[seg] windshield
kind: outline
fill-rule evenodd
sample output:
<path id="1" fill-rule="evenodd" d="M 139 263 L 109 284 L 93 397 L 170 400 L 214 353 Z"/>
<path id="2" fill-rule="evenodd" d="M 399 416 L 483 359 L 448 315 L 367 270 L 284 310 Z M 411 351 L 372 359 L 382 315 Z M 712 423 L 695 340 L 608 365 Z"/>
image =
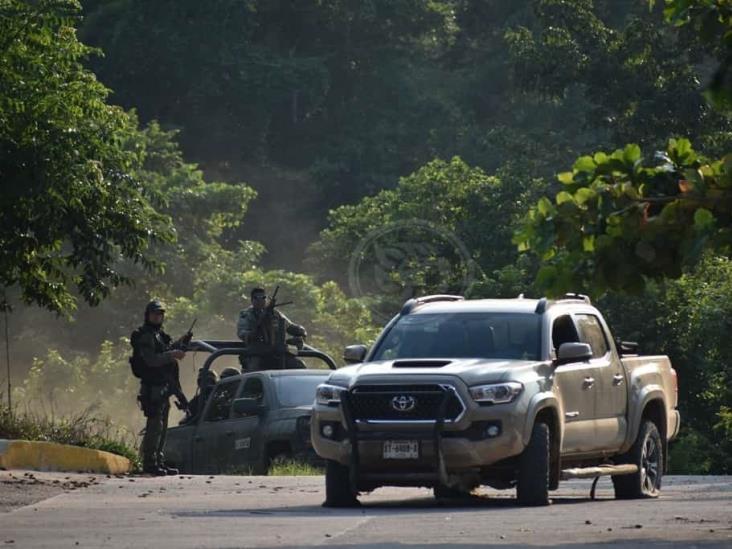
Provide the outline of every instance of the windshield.
<path id="1" fill-rule="evenodd" d="M 315 399 L 315 392 L 318 385 L 324 382 L 327 376 L 319 376 L 315 375 L 301 376 L 278 376 L 273 378 L 277 393 L 278 400 L 283 407 L 293 407 L 307 405 L 312 405 Z"/>
<path id="2" fill-rule="evenodd" d="M 540 315 L 523 313 L 458 313 L 450 314 L 440 313 L 438 314 L 414 314 L 401 317 L 391 329 L 375 350 L 371 360 L 382 360 L 416 358 L 488 358 L 538 360 L 540 353 Z"/>

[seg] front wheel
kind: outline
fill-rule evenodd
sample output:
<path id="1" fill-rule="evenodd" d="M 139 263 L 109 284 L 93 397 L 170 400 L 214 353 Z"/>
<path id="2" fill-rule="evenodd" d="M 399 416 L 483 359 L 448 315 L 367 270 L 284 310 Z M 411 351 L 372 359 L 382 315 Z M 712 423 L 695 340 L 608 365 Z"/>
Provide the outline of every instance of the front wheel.
<path id="1" fill-rule="evenodd" d="M 517 500 L 520 505 L 535 506 L 549 505 L 550 451 L 550 428 L 544 423 L 536 423 L 533 428 L 529 443 L 520 457 L 517 484 Z"/>
<path id="2" fill-rule="evenodd" d="M 629 475 L 612 476 L 616 499 L 654 498 L 659 496 L 663 471 L 663 447 L 660 434 L 656 426 L 653 422 L 647 420 L 642 423 L 637 437 L 631 448 L 619 461 L 625 463 L 637 465 L 639 472 Z"/>
<path id="3" fill-rule="evenodd" d="M 326 470 L 325 474 L 326 490 L 326 500 L 323 505 L 327 507 L 348 507 L 357 506 L 359 503 L 351 487 L 349 468 L 333 460 L 326 460 Z"/>

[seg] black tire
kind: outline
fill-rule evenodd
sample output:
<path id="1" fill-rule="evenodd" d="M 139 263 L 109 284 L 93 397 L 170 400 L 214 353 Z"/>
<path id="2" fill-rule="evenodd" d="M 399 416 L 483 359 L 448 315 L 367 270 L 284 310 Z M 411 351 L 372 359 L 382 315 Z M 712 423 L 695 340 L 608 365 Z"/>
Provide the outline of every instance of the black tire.
<path id="1" fill-rule="evenodd" d="M 550 456 L 550 428 L 544 423 L 536 423 L 533 428 L 529 443 L 520 457 L 517 484 L 517 500 L 520 505 L 531 506 L 549 505 L 549 485 L 551 461 Z"/>
<path id="2" fill-rule="evenodd" d="M 660 434 L 656 426 L 652 421 L 645 420 L 641 425 L 638 435 L 629 451 L 619 459 L 617 463 L 625 463 L 638 465 L 638 472 L 630 475 L 621 475 L 612 477 L 616 499 L 654 498 L 659 496 L 663 472 L 664 450 Z"/>
<path id="3" fill-rule="evenodd" d="M 352 490 L 350 481 L 349 468 L 335 461 L 330 460 L 326 460 L 326 470 L 325 474 L 326 490 L 326 499 L 323 505 L 327 507 L 351 507 L 359 505 L 356 495 Z"/>

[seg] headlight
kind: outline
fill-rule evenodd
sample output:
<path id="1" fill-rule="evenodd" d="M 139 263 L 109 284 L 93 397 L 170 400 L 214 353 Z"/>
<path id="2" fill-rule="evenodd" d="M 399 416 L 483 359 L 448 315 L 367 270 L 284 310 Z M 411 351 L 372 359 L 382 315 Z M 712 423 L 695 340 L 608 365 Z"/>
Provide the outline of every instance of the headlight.
<path id="1" fill-rule="evenodd" d="M 474 401 L 481 403 L 489 403 L 498 404 L 511 402 L 515 397 L 519 395 L 523 389 L 523 385 L 518 382 L 507 382 L 503 383 L 477 386 L 469 388 L 469 392 Z"/>
<path id="2" fill-rule="evenodd" d="M 336 405 L 340 403 L 340 395 L 347 390 L 343 387 L 327 384 L 322 384 L 316 387 L 316 403 L 324 405 Z"/>

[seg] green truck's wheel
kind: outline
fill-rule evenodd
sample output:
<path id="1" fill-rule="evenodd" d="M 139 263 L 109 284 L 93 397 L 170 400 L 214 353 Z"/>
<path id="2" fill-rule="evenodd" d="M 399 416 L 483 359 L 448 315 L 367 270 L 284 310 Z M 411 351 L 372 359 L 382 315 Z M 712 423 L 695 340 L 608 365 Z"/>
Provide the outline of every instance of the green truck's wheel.
<path id="1" fill-rule="evenodd" d="M 544 423 L 536 423 L 533 428 L 529 443 L 520 457 L 517 484 L 517 500 L 520 505 L 534 506 L 549 505 L 550 451 L 550 428 Z"/>
<path id="2" fill-rule="evenodd" d="M 647 420 L 642 423 L 637 437 L 633 445 L 625 455 L 617 461 L 621 463 L 630 463 L 638 466 L 638 472 L 630 475 L 612 476 L 616 499 L 654 498 L 659 496 L 663 471 L 663 447 L 659 431 L 653 422 Z"/>
<path id="3" fill-rule="evenodd" d="M 352 490 L 350 481 L 349 468 L 333 460 L 326 460 L 326 472 L 325 476 L 326 486 L 326 500 L 323 506 L 332 507 L 350 507 L 358 505 L 358 501 L 355 494 Z"/>

